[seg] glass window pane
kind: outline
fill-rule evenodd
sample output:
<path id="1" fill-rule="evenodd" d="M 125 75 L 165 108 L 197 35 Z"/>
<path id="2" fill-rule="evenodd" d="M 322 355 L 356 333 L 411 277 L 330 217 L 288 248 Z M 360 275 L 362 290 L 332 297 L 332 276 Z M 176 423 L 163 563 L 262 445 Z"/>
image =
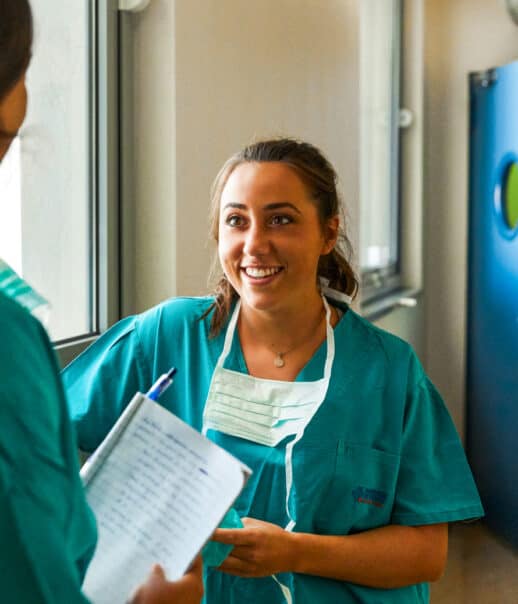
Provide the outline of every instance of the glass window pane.
<path id="1" fill-rule="evenodd" d="M 0 170 L 0 188 L 9 196 L 0 203 L 0 255 L 25 277 L 51 304 L 49 332 L 54 340 L 62 340 L 90 332 L 93 328 L 92 313 L 91 235 L 91 178 L 89 157 L 91 152 L 90 71 L 90 25 L 88 0 L 31 0 L 35 25 L 33 56 L 27 79 L 29 102 L 27 118 L 18 141 L 14 144 Z"/>
<path id="2" fill-rule="evenodd" d="M 398 259 L 398 143 L 400 30 L 400 0 L 361 0 L 361 106 L 360 127 L 361 131 L 360 220 L 360 264 L 363 272 L 375 269 L 385 269 L 396 264 Z"/>

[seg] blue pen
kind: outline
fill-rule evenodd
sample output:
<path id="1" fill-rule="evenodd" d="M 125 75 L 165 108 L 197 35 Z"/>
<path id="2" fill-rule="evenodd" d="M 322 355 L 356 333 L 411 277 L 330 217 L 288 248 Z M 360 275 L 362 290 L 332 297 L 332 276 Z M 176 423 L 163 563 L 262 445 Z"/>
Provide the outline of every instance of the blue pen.
<path id="1" fill-rule="evenodd" d="M 173 377 L 178 370 L 174 367 L 166 373 L 160 376 L 147 393 L 146 397 L 152 400 L 157 401 L 163 392 L 170 386 L 173 381 Z"/>

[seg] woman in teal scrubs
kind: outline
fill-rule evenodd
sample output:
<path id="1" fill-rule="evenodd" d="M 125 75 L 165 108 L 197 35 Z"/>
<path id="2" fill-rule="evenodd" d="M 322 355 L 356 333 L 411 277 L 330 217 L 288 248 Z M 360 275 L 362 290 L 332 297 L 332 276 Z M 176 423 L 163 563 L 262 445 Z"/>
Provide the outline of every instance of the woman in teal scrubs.
<path id="1" fill-rule="evenodd" d="M 1 601 L 11 604 L 87 604 L 87 600 L 81 592 L 81 583 L 95 548 L 96 538 L 95 520 L 86 502 L 78 472 L 77 450 L 69 419 L 63 390 L 54 353 L 44 328 L 29 312 L 0 290 L 0 581 Z M 30 7 L 26 0 L 0 0 L 0 162 L 4 156 L 24 119 L 26 107 L 25 73 L 30 58 L 32 38 L 32 23 Z M 167 583 L 159 567 L 154 569 L 148 581 L 131 601 L 135 604 L 195 603 L 200 601 L 202 587 L 199 567 L 177 583 Z"/>
<path id="2" fill-rule="evenodd" d="M 271 604 L 428 603 L 428 583 L 441 577 L 447 557 L 447 523 L 484 514 L 461 444 L 445 406 L 408 344 L 372 325 L 349 308 L 358 284 L 345 254 L 339 218 L 341 212 L 334 169 L 314 146 L 288 139 L 257 142 L 230 159 L 221 170 L 214 185 L 212 234 L 217 243 L 222 275 L 213 296 L 171 299 L 140 315 L 124 319 L 110 329 L 63 372 L 81 448 L 91 452 L 97 447 L 136 391 L 143 391 L 172 365 L 179 367 L 175 381 L 160 402 L 250 466 L 254 472 L 235 505 L 244 527 L 217 529 L 213 540 L 234 547 L 219 567 L 206 570 L 205 601 L 209 604 L 267 603 Z"/>

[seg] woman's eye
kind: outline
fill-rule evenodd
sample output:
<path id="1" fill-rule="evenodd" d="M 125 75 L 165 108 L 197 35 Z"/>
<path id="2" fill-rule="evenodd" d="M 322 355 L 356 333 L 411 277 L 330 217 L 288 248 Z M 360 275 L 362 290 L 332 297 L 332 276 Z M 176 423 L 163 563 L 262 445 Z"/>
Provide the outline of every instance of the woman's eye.
<path id="1" fill-rule="evenodd" d="M 270 223 L 276 226 L 290 224 L 292 221 L 291 217 L 284 215 L 275 215 L 270 219 Z"/>
<path id="2" fill-rule="evenodd" d="M 238 215 L 231 215 L 227 217 L 225 223 L 229 226 L 234 227 L 238 227 L 243 226 L 244 222 L 244 218 Z"/>

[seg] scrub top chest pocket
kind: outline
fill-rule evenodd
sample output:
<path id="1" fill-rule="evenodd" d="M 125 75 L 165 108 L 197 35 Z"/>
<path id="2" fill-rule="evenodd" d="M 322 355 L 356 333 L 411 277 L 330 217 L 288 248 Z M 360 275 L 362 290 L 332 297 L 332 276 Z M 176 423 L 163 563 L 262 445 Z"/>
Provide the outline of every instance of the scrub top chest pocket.
<path id="1" fill-rule="evenodd" d="M 398 455 L 392 454 L 373 448 L 340 440 L 335 440 L 328 443 L 301 443 L 299 449 L 295 448 L 293 458 L 297 513 L 297 531 L 324 534 L 344 535 L 379 527 L 390 523 L 395 494 L 400 459 Z"/>

